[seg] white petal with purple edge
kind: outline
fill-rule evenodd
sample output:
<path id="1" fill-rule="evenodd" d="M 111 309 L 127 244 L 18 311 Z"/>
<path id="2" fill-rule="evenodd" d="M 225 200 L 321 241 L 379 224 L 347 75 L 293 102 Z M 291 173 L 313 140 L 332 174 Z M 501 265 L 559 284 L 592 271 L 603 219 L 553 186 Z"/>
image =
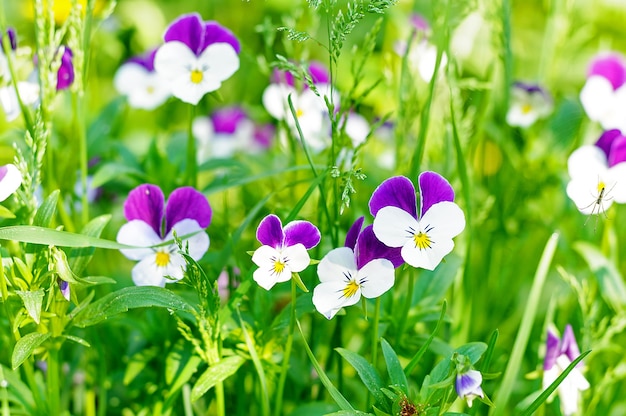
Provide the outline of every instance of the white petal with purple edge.
<path id="1" fill-rule="evenodd" d="M 287 267 L 291 272 L 300 272 L 304 270 L 310 263 L 310 257 L 306 249 L 303 244 L 298 243 L 296 245 L 287 247 L 281 251 L 281 256 L 284 260 Z"/>
<path id="2" fill-rule="evenodd" d="M 317 310 L 328 319 L 330 319 L 343 307 L 354 305 L 358 302 L 361 296 L 361 292 L 359 288 L 354 295 L 348 298 L 344 297 L 344 290 L 346 287 L 346 282 L 339 280 L 333 280 L 320 283 L 314 288 L 312 301 Z"/>
<path id="3" fill-rule="evenodd" d="M 22 182 L 22 176 L 16 166 L 12 164 L 8 164 L 2 167 L 6 169 L 5 175 L 0 179 L 0 202 L 5 200 L 16 191 L 20 186 Z"/>
<path id="4" fill-rule="evenodd" d="M 361 291 L 364 297 L 369 298 L 375 298 L 380 296 L 393 287 L 395 279 L 395 270 L 393 265 L 389 260 L 383 259 L 377 259 L 371 261 L 365 265 L 362 269 L 358 271 L 358 279 L 361 283 Z"/>
<path id="5" fill-rule="evenodd" d="M 375 216 L 373 224 L 373 229 L 376 236 L 380 241 L 389 247 L 401 247 L 411 240 L 413 232 L 418 229 L 418 222 L 415 218 L 405 211 L 394 206 L 388 206 L 380 209 Z"/>
<path id="6" fill-rule="evenodd" d="M 189 255 L 195 260 L 200 260 L 208 250 L 210 242 L 207 234 L 200 226 L 196 220 L 189 219 L 185 219 L 178 222 L 172 227 L 172 229 L 165 238 L 165 242 L 173 238 L 173 232 L 175 231 L 178 237 L 182 239 L 183 247 L 185 247 L 188 243 L 189 251 Z M 187 235 L 190 237 L 182 238 Z"/>
<path id="7" fill-rule="evenodd" d="M 151 246 L 159 244 L 163 242 L 150 225 L 143 221 L 139 220 L 132 220 L 122 226 L 118 232 L 116 239 L 118 243 L 132 246 L 143 247 L 144 248 L 120 249 L 123 255 L 132 260 L 141 260 L 154 254 L 154 250 L 150 248 L 145 248 Z"/>

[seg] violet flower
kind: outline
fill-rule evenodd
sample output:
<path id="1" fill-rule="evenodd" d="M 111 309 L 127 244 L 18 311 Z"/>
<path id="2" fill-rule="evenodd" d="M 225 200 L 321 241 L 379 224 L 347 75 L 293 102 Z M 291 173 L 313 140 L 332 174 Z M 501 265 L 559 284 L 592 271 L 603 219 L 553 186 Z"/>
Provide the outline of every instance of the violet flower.
<path id="1" fill-rule="evenodd" d="M 552 100 L 549 94 L 542 88 L 538 85 L 520 82 L 515 82 L 512 87 L 512 102 L 506 116 L 507 123 L 511 126 L 524 127 L 528 127 L 535 123 L 538 119 L 545 117 L 551 113 L 553 106 Z"/>
<path id="2" fill-rule="evenodd" d="M 159 48 L 155 56 L 154 65 L 156 72 L 163 75 L 170 83 L 172 94 L 183 101 L 191 104 L 196 105 L 205 94 L 216 90 L 220 87 L 222 82 L 231 77 L 239 69 L 239 59 L 240 45 L 233 33 L 214 21 L 203 21 L 199 14 L 193 13 L 180 16 L 167 28 L 164 37 L 165 44 Z"/>
<path id="3" fill-rule="evenodd" d="M 605 52 L 597 55 L 590 64 L 587 74 L 588 78 L 580 94 L 580 99 L 584 109 L 590 119 L 600 123 L 604 130 L 619 129 L 626 134 L 626 61 L 622 55 L 612 52 Z"/>
<path id="4" fill-rule="evenodd" d="M 419 177 L 421 211 L 418 217 L 415 189 L 409 178 L 401 176 L 393 177 L 384 181 L 373 193 L 369 203 L 370 212 L 374 216 L 373 229 L 376 236 L 381 242 L 390 247 L 401 247 L 402 258 L 411 266 L 434 270 L 444 257 L 451 252 L 454 246 L 453 238 L 465 229 L 465 218 L 463 212 L 454 202 L 454 191 L 446 179 L 434 172 L 423 172 Z"/>
<path id="5" fill-rule="evenodd" d="M 198 140 L 197 153 L 198 163 L 202 163 L 212 158 L 228 158 L 233 156 L 237 151 L 249 147 L 253 139 L 254 129 L 254 123 L 248 118 L 247 113 L 240 107 L 234 106 L 219 109 L 215 111 L 208 117 L 203 116 L 195 118 L 192 125 L 192 130 L 194 137 Z"/>
<path id="6" fill-rule="evenodd" d="M 14 193 L 15 193 L 20 186 L 22 182 L 22 176 L 20 172 L 14 164 L 8 164 L 0 167 L 0 202 L 5 200 Z"/>
<path id="7" fill-rule="evenodd" d="M 129 105 L 134 108 L 149 110 L 154 109 L 161 105 L 169 98 L 171 94 L 168 82 L 158 73 L 154 70 L 154 58 L 158 49 L 154 49 L 143 56 L 134 56 L 118 68 L 113 81 L 115 88 L 119 93 L 127 96 Z"/>
<path id="8" fill-rule="evenodd" d="M 351 227 L 346 237 L 345 246 L 331 250 L 319 263 L 317 271 L 321 283 L 315 287 L 312 301 L 317 310 L 329 320 L 342 308 L 356 304 L 362 296 L 366 298 L 375 298 L 385 293 L 393 286 L 395 279 L 394 269 L 404 263 L 400 255 L 400 250 L 388 247 L 381 243 L 375 236 L 371 225 L 361 231 L 364 217 L 360 217 Z"/>
<path id="9" fill-rule="evenodd" d="M 547 348 L 543 366 L 544 371 L 543 384 L 544 389 L 554 382 L 563 371 L 580 355 L 580 351 L 578 347 L 572 327 L 568 323 L 561 339 L 553 332 L 549 329 L 547 335 L 546 344 Z M 560 401 L 562 413 L 566 416 L 572 415 L 578 412 L 578 406 L 580 399 L 580 392 L 586 390 L 590 387 L 589 383 L 581 373 L 582 363 L 579 363 L 567 376 L 559 385 L 557 389 Z"/>
<path id="10" fill-rule="evenodd" d="M 67 46 L 63 46 L 62 49 L 61 61 L 60 66 L 57 73 L 57 83 L 56 87 L 57 91 L 60 91 L 69 88 L 74 81 L 75 77 L 75 73 L 72 60 L 73 56 L 71 49 Z"/>
<path id="11" fill-rule="evenodd" d="M 159 186 L 148 184 L 137 186 L 131 191 L 124 205 L 124 215 L 129 222 L 120 228 L 117 237 L 119 243 L 140 247 L 119 250 L 128 258 L 140 262 L 132 269 L 132 279 L 137 286 L 150 285 L 163 287 L 166 283 L 183 279 L 186 263 L 176 243 L 163 246 L 156 246 L 166 241 L 172 240 L 174 231 L 182 240 L 183 246 L 189 245 L 189 256 L 198 261 L 206 252 L 209 246 L 209 236 L 203 231 L 211 222 L 212 210 L 205 196 L 192 187 L 182 187 L 172 191 L 165 208 L 164 196 Z"/>
<path id="12" fill-rule="evenodd" d="M 261 221 L 257 229 L 257 239 L 263 245 L 254 252 L 252 260 L 259 268 L 254 272 L 253 277 L 256 282 L 266 290 L 270 290 L 276 283 L 288 281 L 293 273 L 297 273 L 303 270 L 309 265 L 310 261 L 308 250 L 316 246 L 321 241 L 321 236 L 317 227 L 306 221 L 292 221 L 283 228 L 281 221 L 276 215 L 270 214 Z"/>
<path id="13" fill-rule="evenodd" d="M 482 382 L 482 375 L 478 370 L 469 369 L 462 373 L 457 373 L 455 384 L 455 389 L 457 394 L 462 400 L 466 400 L 469 407 L 471 407 L 474 399 L 479 397 L 484 399 L 484 393 L 481 386 Z"/>

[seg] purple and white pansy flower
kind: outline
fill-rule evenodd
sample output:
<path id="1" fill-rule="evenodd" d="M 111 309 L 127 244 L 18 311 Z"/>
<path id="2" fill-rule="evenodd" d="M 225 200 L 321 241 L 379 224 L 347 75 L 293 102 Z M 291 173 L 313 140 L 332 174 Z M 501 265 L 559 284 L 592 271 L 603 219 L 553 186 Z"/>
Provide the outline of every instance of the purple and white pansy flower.
<path id="1" fill-rule="evenodd" d="M 543 366 L 544 373 L 543 380 L 543 388 L 546 388 L 555 381 L 558 377 L 580 354 L 580 353 L 572 327 L 568 324 L 565 329 L 561 340 L 556 333 L 551 330 L 548 330 L 546 342 L 546 353 Z M 579 363 L 567 376 L 557 388 L 562 412 L 565 416 L 569 416 L 578 413 L 580 397 L 580 392 L 589 389 L 590 385 L 582 373 L 582 363 Z"/>
<path id="2" fill-rule="evenodd" d="M 209 237 L 203 230 L 210 224 L 212 213 L 209 203 L 204 195 L 191 187 L 181 187 L 171 193 L 166 206 L 162 190 L 157 185 L 145 184 L 137 187 L 131 191 L 124 205 L 124 215 L 129 222 L 120 228 L 117 237 L 118 243 L 139 247 L 120 250 L 128 258 L 139 262 L 132 270 L 132 279 L 137 286 L 150 285 L 163 287 L 166 283 L 183 279 L 186 263 L 175 241 L 168 245 L 156 246 L 173 239 L 175 233 L 189 249 L 189 255 L 195 260 L 199 260 L 209 248 Z"/>
<path id="3" fill-rule="evenodd" d="M 14 164 L 8 164 L 0 167 L 0 202 L 5 200 L 14 193 L 15 193 L 20 186 L 22 182 L 22 176 L 20 172 Z"/>
<path id="4" fill-rule="evenodd" d="M 164 37 L 165 44 L 160 47 L 155 55 L 154 66 L 156 71 L 169 81 L 172 94 L 184 102 L 196 105 L 205 94 L 216 90 L 220 87 L 222 82 L 231 77 L 239 68 L 240 43 L 232 32 L 214 21 L 203 21 L 199 14 L 193 13 L 180 16 L 167 28 Z"/>
<path id="5" fill-rule="evenodd" d="M 256 282 L 266 290 L 270 290 L 276 283 L 285 282 L 291 279 L 293 273 L 302 272 L 310 263 L 310 258 L 307 250 L 316 246 L 321 240 L 320 230 L 308 221 L 293 221 L 283 227 L 280 219 L 276 215 L 270 214 L 261 221 L 257 229 L 257 239 L 262 245 L 253 253 L 252 260 L 259 268 L 254 272 L 253 277 Z"/>
<path id="6" fill-rule="evenodd" d="M 512 85 L 511 104 L 506 116 L 507 123 L 511 126 L 520 127 L 528 127 L 535 123 L 538 119 L 543 118 L 550 114 L 553 108 L 552 100 L 549 94 L 543 88 L 536 84 L 517 82 Z"/>
<path id="7" fill-rule="evenodd" d="M 233 156 L 237 151 L 249 148 L 253 143 L 254 125 L 243 108 L 236 106 L 220 108 L 215 111 L 209 116 L 201 116 L 194 119 L 192 126 L 192 132 L 198 143 L 197 150 L 197 158 L 199 164 L 213 158 L 228 158 Z"/>
<path id="8" fill-rule="evenodd" d="M 408 178 L 401 176 L 392 177 L 384 181 L 373 193 L 369 203 L 370 212 L 374 216 L 373 229 L 376 236 L 381 242 L 390 247 L 401 247 L 401 254 L 404 261 L 414 267 L 434 270 L 444 257 L 451 252 L 454 246 L 453 238 L 465 229 L 465 217 L 462 210 L 454 203 L 454 191 L 446 179 L 434 172 L 427 171 L 419 175 L 420 201 L 420 215 L 418 216 L 415 188 Z"/>
<path id="9" fill-rule="evenodd" d="M 113 83 L 117 91 L 127 97 L 129 105 L 134 108 L 149 110 L 156 108 L 164 103 L 171 95 L 169 84 L 154 68 L 154 60 L 157 50 L 155 49 L 142 56 L 136 56 L 131 58 L 119 67 L 114 77 Z"/>
<path id="10" fill-rule="evenodd" d="M 351 227 L 346 237 L 345 246 L 332 250 L 324 256 L 318 265 L 317 271 L 321 283 L 315 287 L 312 300 L 316 309 L 328 319 L 332 319 L 341 308 L 356 304 L 362 297 L 369 298 L 375 298 L 385 293 L 394 285 L 395 277 L 395 269 L 404 263 L 400 254 L 400 250 L 388 247 L 379 241 L 374 234 L 371 224 L 361 231 L 364 218 L 360 217 Z"/>
<path id="11" fill-rule="evenodd" d="M 626 162 L 626 138 L 619 130 L 615 129 L 604 132 L 598 140 L 595 145 L 585 145 L 575 150 L 568 159 L 568 170 L 571 179 L 566 188 L 567 195 L 573 201 L 580 212 L 587 215 L 604 213 L 614 203 L 626 203 Z"/>
<path id="12" fill-rule="evenodd" d="M 590 119 L 599 123 L 606 130 L 619 129 L 626 134 L 626 61 L 621 54 L 610 52 L 605 52 L 594 57 L 588 69 L 587 80 L 580 94 L 580 99 L 584 109 Z"/>

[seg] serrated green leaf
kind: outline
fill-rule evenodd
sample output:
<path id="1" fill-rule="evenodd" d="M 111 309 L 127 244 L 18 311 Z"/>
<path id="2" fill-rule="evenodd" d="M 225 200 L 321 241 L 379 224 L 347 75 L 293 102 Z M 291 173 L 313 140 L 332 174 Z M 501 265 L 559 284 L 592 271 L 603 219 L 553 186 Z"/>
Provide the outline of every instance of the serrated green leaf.
<path id="1" fill-rule="evenodd" d="M 173 310 L 190 311 L 194 308 L 181 297 L 167 289 L 158 287 L 148 286 L 135 286 L 122 289 L 116 292 L 111 293 L 82 309 L 75 317 L 73 323 L 79 327 L 84 327 L 91 326 L 118 314 L 128 311 L 130 309 L 146 307 L 158 307 L 167 308 Z"/>
<path id="2" fill-rule="evenodd" d="M 49 338 L 52 334 L 48 333 L 42 334 L 43 333 L 33 332 L 24 336 L 17 341 L 12 354 L 11 363 L 14 370 L 18 368 L 22 363 L 32 355 L 33 351 Z"/>
<path id="3" fill-rule="evenodd" d="M 245 361 L 243 357 L 235 355 L 223 359 L 216 364 L 209 367 L 200 377 L 192 389 L 191 396 L 191 400 L 194 401 L 202 397 L 205 393 L 219 382 L 223 381 L 237 372 L 237 371 Z"/>
<path id="4" fill-rule="evenodd" d="M 383 338 L 381 338 L 381 343 L 383 355 L 386 363 L 388 373 L 390 378 L 391 384 L 398 386 L 405 395 L 408 395 L 408 382 L 405 374 L 397 355 L 389 343 Z"/>
<path id="5" fill-rule="evenodd" d="M 42 305 L 45 293 L 43 289 L 40 289 L 32 291 L 16 291 L 17 295 L 21 298 L 28 313 L 35 322 L 35 323 L 39 324 L 41 315 Z"/>
<path id="6" fill-rule="evenodd" d="M 366 387 L 374 397 L 377 402 L 384 402 L 384 395 L 381 390 L 384 386 L 381 378 L 377 371 L 365 358 L 358 354 L 349 350 L 342 348 L 336 348 L 334 349 L 353 366 Z"/>

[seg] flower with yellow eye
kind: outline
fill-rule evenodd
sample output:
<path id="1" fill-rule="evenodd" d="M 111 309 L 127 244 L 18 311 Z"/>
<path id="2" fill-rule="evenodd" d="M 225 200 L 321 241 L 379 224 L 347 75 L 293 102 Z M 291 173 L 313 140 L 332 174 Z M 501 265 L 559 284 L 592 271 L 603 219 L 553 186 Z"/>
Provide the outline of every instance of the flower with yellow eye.
<path id="1" fill-rule="evenodd" d="M 535 84 L 516 82 L 512 88 L 512 102 L 506 116 L 507 123 L 511 126 L 522 127 L 528 127 L 535 123 L 538 119 L 543 118 L 550 114 L 553 108 L 552 100 L 549 94 L 542 88 Z"/>
<path id="2" fill-rule="evenodd" d="M 176 97 L 185 102 L 196 105 L 205 94 L 216 90 L 220 87 L 222 82 L 231 77 L 239 69 L 239 59 L 240 45 L 233 33 L 214 21 L 205 21 L 196 13 L 191 13 L 179 17 L 168 27 L 164 35 L 165 44 L 158 49 L 154 61 L 154 70 L 169 81 L 172 94 Z"/>
<path id="3" fill-rule="evenodd" d="M 132 270 L 132 277 L 135 284 L 139 286 L 149 285 L 163 287 L 166 283 L 183 279 L 186 263 L 176 243 L 165 245 L 161 243 L 173 240 L 174 232 L 182 239 L 183 246 L 188 246 L 189 256 L 198 261 L 209 248 L 209 236 L 203 231 L 210 223 L 212 210 L 205 196 L 192 187 L 182 187 L 172 191 L 165 208 L 164 195 L 158 186 L 144 183 L 131 191 L 124 205 L 124 215 L 129 222 L 120 228 L 117 237 L 119 243 L 138 247 L 120 250 L 128 258 L 139 262 Z"/>

